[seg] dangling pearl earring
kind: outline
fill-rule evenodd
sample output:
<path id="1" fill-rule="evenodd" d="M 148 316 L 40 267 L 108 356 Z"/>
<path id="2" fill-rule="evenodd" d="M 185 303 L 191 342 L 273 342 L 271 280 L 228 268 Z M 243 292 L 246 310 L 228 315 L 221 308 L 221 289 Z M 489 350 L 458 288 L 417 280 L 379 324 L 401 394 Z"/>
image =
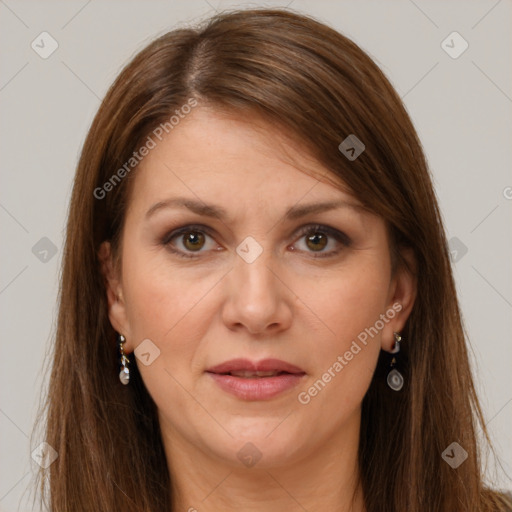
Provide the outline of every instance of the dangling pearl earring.
<path id="1" fill-rule="evenodd" d="M 123 335 L 119 334 L 118 336 L 118 340 L 120 355 L 120 359 L 121 369 L 119 375 L 120 380 L 123 385 L 127 385 L 130 380 L 130 372 L 128 367 L 129 363 L 129 358 L 125 355 L 123 345 L 126 340 Z"/>
<path id="2" fill-rule="evenodd" d="M 395 391 L 400 391 L 404 384 L 404 379 L 401 373 L 395 368 L 396 362 L 396 357 L 393 357 L 390 366 L 390 370 L 387 376 L 387 383 L 389 387 Z M 395 341 L 391 354 L 397 354 L 400 350 L 400 343 L 402 339 L 400 333 L 394 333 Z"/>

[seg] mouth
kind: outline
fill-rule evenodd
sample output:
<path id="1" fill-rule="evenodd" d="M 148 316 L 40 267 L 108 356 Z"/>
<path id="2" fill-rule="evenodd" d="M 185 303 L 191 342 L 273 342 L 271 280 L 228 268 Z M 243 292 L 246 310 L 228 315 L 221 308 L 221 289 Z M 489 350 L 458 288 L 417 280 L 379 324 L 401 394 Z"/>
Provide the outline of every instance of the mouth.
<path id="1" fill-rule="evenodd" d="M 258 371 L 243 370 L 239 371 L 234 371 L 222 373 L 216 373 L 219 375 L 231 375 L 236 377 L 252 379 L 274 377 L 285 374 L 292 375 L 291 373 L 283 371 Z"/>
<path id="2" fill-rule="evenodd" d="M 206 371 L 222 390 L 240 399 L 254 401 L 271 399 L 298 385 L 306 373 L 299 367 L 277 359 L 268 359 L 257 362 L 253 362 L 245 359 L 235 359 L 210 368 Z"/>

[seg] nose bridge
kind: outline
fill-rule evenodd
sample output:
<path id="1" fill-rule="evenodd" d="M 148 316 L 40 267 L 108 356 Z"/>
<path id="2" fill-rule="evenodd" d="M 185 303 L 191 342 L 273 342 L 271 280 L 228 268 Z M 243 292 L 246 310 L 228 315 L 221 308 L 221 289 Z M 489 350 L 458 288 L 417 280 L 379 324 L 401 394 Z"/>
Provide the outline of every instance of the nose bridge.
<path id="1" fill-rule="evenodd" d="M 276 274 L 274 258 L 274 252 L 265 241 L 259 242 L 253 237 L 247 237 L 237 246 L 233 270 L 230 274 L 229 296 L 225 298 L 224 319 L 226 323 L 233 325 L 243 324 L 251 333 L 261 332 L 271 326 L 275 329 L 276 325 L 282 328 L 288 325 L 291 318 L 291 312 L 286 296 L 286 289 Z"/>
<path id="2" fill-rule="evenodd" d="M 269 269 L 273 266 L 273 252 L 269 245 L 269 239 L 258 242 L 254 237 L 248 236 L 240 243 L 236 249 L 237 256 L 235 262 L 234 275 L 235 283 L 239 283 L 237 287 L 246 297 L 250 296 L 253 300 L 260 299 L 274 299 L 277 292 L 274 273 Z"/>

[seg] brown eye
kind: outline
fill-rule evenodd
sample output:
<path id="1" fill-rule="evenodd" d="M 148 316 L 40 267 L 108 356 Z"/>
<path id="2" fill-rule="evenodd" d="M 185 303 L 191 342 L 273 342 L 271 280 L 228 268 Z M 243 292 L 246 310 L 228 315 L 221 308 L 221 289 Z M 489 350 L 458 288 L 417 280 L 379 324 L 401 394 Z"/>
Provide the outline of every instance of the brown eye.
<path id="1" fill-rule="evenodd" d="M 297 244 L 299 252 L 308 253 L 315 258 L 332 257 L 341 253 L 343 249 L 351 246 L 351 239 L 344 233 L 332 227 L 317 224 L 315 225 L 307 225 L 300 230 L 298 234 L 299 238 Z"/>
<path id="2" fill-rule="evenodd" d="M 326 246 L 328 242 L 327 236 L 323 233 L 319 232 L 314 233 L 306 237 L 306 243 L 308 247 L 314 251 L 322 251 Z"/>
<path id="3" fill-rule="evenodd" d="M 203 233 L 196 231 L 191 231 L 183 235 L 182 239 L 184 247 L 188 250 L 195 251 L 200 250 L 204 245 L 205 241 L 205 237 Z"/>
<path id="4" fill-rule="evenodd" d="M 210 253 L 219 249 L 209 228 L 201 225 L 188 225 L 177 229 L 165 235 L 161 240 L 162 245 L 166 247 L 171 252 L 176 255 L 186 258 L 196 258 L 207 255 L 202 253 Z"/>

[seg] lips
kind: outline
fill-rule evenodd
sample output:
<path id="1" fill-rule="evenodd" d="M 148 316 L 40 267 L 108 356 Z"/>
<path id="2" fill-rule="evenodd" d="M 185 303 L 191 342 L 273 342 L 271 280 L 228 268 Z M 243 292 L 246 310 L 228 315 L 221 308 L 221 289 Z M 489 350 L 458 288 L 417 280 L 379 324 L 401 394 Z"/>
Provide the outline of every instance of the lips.
<path id="1" fill-rule="evenodd" d="M 232 371 L 225 373 L 221 373 L 224 375 L 228 374 L 234 376 L 244 378 L 260 378 L 271 377 L 283 374 L 289 372 L 271 371 L 262 371 L 242 370 L 237 371 Z"/>
<path id="2" fill-rule="evenodd" d="M 206 371 L 220 387 L 223 390 L 243 400 L 264 400 L 272 398 L 296 386 L 306 374 L 301 368 L 286 362 L 275 359 L 266 359 L 258 362 L 254 362 L 246 359 L 235 359 L 210 368 Z"/>
<path id="3" fill-rule="evenodd" d="M 300 368 L 289 363 L 276 359 L 266 359 L 258 362 L 254 362 L 246 359 L 234 359 L 208 369 L 206 372 L 218 374 L 229 374 L 244 377 L 259 376 L 263 377 L 267 376 L 271 376 L 282 373 L 295 374 L 304 374 L 305 372 Z"/>

